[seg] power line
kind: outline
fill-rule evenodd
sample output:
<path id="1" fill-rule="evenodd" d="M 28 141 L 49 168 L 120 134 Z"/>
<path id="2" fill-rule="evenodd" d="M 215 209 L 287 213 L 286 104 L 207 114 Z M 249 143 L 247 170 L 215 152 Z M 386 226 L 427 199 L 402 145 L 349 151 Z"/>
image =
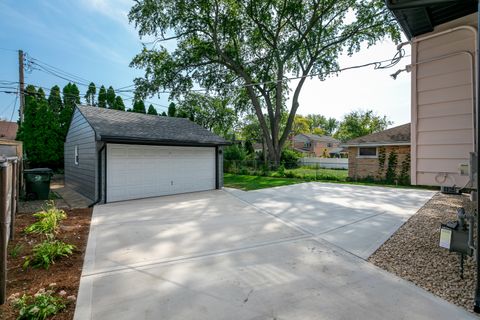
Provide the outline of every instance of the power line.
<path id="1" fill-rule="evenodd" d="M 19 95 L 16 95 L 15 98 L 14 105 L 12 111 L 11 117 L 10 118 L 10 122 L 12 122 L 13 117 L 15 112 L 18 98 Z M 9 123 L 7 131 L 8 131 L 11 124 L 11 123 Z"/>
<path id="2" fill-rule="evenodd" d="M 17 52 L 18 50 L 8 48 L 0 47 L 0 50 L 6 51 Z"/>
<path id="3" fill-rule="evenodd" d="M 276 84 L 280 82 L 295 80 L 299 80 L 304 78 L 325 76 L 349 70 L 368 67 L 369 66 L 373 66 L 375 70 L 390 68 L 396 65 L 404 58 L 411 55 L 405 55 L 403 49 L 399 49 L 393 58 L 369 62 L 368 63 L 330 70 L 326 72 L 313 73 L 300 76 L 287 77 L 277 80 L 273 80 L 228 86 L 226 87 L 232 89 L 256 86 L 268 84 Z M 31 63 L 42 68 L 40 69 L 36 68 L 36 70 L 42 71 L 65 80 L 71 82 L 88 87 L 87 80 L 81 77 L 76 76 L 61 69 L 47 64 L 37 59 L 30 57 L 29 59 Z M 125 95 L 126 92 L 133 93 L 135 89 L 125 90 L 136 85 L 132 84 L 113 91 L 117 94 L 127 99 L 124 100 L 136 99 L 134 97 Z M 144 102 L 164 108 L 168 108 L 168 107 L 145 99 Z M 206 92 L 210 89 L 193 89 L 192 92 Z M 157 94 L 171 94 L 173 91 L 158 91 Z M 71 79 L 71 77 L 79 79 L 85 80 L 85 82 L 81 82 Z M 40 64 L 45 64 L 46 66 L 50 66 L 50 68 L 46 67 Z M 69 75 L 70 77 L 66 77 L 62 75 Z"/>

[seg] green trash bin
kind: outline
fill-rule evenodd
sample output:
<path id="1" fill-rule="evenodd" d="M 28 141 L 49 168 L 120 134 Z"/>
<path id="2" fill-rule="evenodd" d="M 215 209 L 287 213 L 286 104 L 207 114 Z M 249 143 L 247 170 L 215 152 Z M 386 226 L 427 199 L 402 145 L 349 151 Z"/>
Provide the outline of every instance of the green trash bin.
<path id="1" fill-rule="evenodd" d="M 48 200 L 50 191 L 50 180 L 53 175 L 53 171 L 48 168 L 37 168 L 33 169 L 24 170 L 24 174 L 26 185 L 26 194 L 27 200 Z"/>

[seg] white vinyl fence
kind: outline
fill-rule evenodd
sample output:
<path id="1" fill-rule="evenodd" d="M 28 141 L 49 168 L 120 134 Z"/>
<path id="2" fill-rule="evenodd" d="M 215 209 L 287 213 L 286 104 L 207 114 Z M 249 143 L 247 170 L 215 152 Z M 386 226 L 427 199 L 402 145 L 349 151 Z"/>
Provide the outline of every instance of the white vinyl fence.
<path id="1" fill-rule="evenodd" d="M 303 165 L 317 165 L 317 163 L 320 168 L 337 169 L 348 169 L 348 158 L 323 158 L 311 157 L 307 157 L 305 158 L 301 158 L 300 160 L 300 164 Z"/>

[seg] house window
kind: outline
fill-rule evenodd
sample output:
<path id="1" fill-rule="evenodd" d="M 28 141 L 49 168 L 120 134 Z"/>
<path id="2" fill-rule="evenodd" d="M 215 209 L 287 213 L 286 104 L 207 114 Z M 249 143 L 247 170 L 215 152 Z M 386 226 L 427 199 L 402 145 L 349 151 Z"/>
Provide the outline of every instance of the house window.
<path id="1" fill-rule="evenodd" d="M 377 157 L 377 148 L 375 147 L 359 147 L 358 156 L 361 157 Z"/>
<path id="2" fill-rule="evenodd" d="M 78 145 L 75 145 L 75 149 L 74 156 L 75 165 L 79 165 L 79 156 Z"/>
<path id="3" fill-rule="evenodd" d="M 311 147 L 311 142 L 305 142 L 304 145 L 305 150 L 306 149 L 310 149 Z"/>
<path id="4" fill-rule="evenodd" d="M 332 143 L 327 143 L 327 147 L 330 148 L 332 147 Z"/>

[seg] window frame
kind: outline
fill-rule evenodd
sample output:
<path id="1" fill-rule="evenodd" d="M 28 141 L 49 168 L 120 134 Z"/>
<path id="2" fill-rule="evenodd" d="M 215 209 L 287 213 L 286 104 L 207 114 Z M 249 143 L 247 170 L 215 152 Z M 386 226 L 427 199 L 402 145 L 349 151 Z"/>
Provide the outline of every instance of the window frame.
<path id="1" fill-rule="evenodd" d="M 357 156 L 359 158 L 378 158 L 378 147 L 368 146 L 364 146 L 366 147 L 358 147 Z M 362 149 L 375 149 L 375 155 L 362 155 L 360 151 Z"/>

